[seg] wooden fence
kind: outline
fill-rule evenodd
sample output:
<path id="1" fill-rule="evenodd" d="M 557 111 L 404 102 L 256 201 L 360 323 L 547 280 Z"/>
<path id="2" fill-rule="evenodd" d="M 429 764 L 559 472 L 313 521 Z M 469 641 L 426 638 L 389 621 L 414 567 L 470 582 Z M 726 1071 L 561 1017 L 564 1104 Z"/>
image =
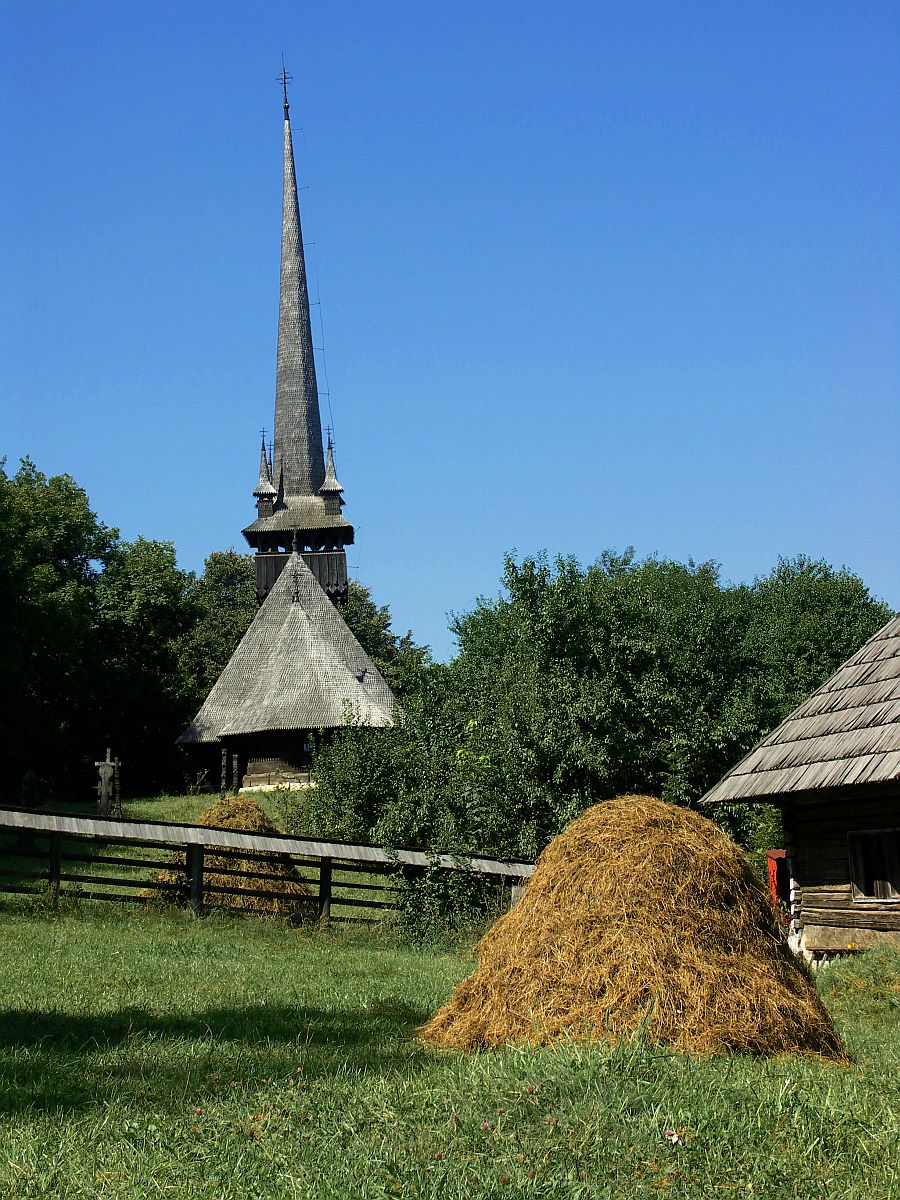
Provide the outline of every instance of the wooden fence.
<path id="1" fill-rule="evenodd" d="M 0 892 L 29 893 L 70 890 L 80 899 L 147 903 L 148 891 L 189 905 L 197 914 L 205 911 L 214 894 L 216 907 L 243 911 L 235 901 L 251 897 L 265 901 L 284 900 L 284 892 L 273 885 L 286 877 L 272 870 L 272 855 L 293 868 L 293 880 L 302 882 L 308 891 L 310 914 L 321 920 L 374 920 L 358 911 L 398 908 L 399 872 L 419 872 L 431 867 L 477 874 L 518 889 L 533 869 L 532 863 L 503 861 L 482 856 L 462 856 L 261 834 L 168 823 L 91 818 L 52 813 L 0 810 Z M 350 910 L 349 915 L 333 913 L 333 909 Z M 208 857 L 214 853 L 215 865 L 208 867 Z M 136 847 L 131 856 L 120 848 Z"/>

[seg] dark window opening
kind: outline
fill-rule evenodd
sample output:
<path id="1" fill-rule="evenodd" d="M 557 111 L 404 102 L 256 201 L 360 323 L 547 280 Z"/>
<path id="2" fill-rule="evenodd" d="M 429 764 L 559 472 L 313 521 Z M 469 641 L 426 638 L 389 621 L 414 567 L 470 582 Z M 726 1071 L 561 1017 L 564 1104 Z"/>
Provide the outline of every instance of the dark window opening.
<path id="1" fill-rule="evenodd" d="M 900 899 L 900 829 L 869 832 L 848 832 L 848 845 L 851 881 L 854 899 Z"/>

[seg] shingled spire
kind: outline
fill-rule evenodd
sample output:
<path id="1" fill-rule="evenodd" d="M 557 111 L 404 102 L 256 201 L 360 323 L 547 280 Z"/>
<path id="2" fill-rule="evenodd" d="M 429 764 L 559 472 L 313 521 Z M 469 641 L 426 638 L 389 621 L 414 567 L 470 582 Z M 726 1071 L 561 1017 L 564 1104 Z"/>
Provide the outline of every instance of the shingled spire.
<path id="1" fill-rule="evenodd" d="M 309 303 L 287 93 L 288 74 L 282 69 L 284 104 L 284 141 L 282 231 L 273 460 L 268 464 L 267 477 L 274 494 L 263 485 L 262 456 L 260 482 L 255 494 L 258 518 L 242 532 L 256 552 L 257 589 L 260 602 L 267 595 L 287 561 L 295 542 L 307 565 L 332 600 L 345 599 L 348 587 L 345 546 L 354 543 L 354 529 L 341 513 L 343 502 L 332 464 L 330 476 L 326 470 L 312 340 Z"/>
<path id="2" fill-rule="evenodd" d="M 280 296 L 277 355 L 274 460 L 276 473 L 282 473 L 285 497 L 316 495 L 324 480 L 325 469 L 316 374 L 314 361 L 308 292 L 287 92 L 287 76 L 283 71 L 284 103 L 284 142 Z"/>

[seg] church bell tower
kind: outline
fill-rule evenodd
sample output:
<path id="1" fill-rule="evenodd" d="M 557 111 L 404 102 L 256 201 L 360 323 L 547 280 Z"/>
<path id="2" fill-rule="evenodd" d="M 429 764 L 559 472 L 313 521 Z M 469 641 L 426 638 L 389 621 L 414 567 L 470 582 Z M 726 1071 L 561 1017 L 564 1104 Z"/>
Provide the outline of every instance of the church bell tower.
<path id="1" fill-rule="evenodd" d="M 280 79 L 283 87 L 284 139 L 282 230 L 274 437 L 271 457 L 267 455 L 264 436 L 261 452 L 259 481 L 254 492 L 258 517 L 242 531 L 255 553 L 258 599 L 265 599 L 296 547 L 330 600 L 346 599 L 348 583 L 345 546 L 354 543 L 354 527 L 342 516 L 343 489 L 336 476 L 331 435 L 325 460 L 311 329 L 310 310 L 287 91 L 288 75 L 283 69 Z"/>

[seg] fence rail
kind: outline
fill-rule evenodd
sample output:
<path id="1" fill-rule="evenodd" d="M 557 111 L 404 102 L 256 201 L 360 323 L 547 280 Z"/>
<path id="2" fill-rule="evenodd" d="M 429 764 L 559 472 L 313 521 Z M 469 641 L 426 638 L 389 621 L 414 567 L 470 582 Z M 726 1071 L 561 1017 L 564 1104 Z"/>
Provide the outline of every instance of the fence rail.
<path id="1" fill-rule="evenodd" d="M 77 885 L 79 898 L 146 903 L 150 895 L 168 895 L 189 905 L 197 914 L 205 911 L 214 896 L 217 907 L 240 910 L 236 904 L 223 904 L 223 899 L 285 900 L 285 891 L 264 885 L 288 881 L 305 885 L 309 897 L 290 896 L 291 902 L 319 920 L 365 920 L 358 910 L 396 909 L 398 892 L 396 873 L 402 869 L 420 871 L 430 867 L 474 873 L 517 888 L 533 870 L 533 864 L 468 855 L 434 854 L 411 848 L 397 849 L 168 823 L 78 817 L 67 814 L 0 810 L 0 834 L 6 834 L 0 846 L 0 892 L 27 893 L 37 890 L 24 884 L 42 883 L 54 895 L 66 884 Z M 168 857 L 132 857 L 118 847 L 168 851 Z M 30 870 L 7 864 L 6 860 L 28 859 L 39 868 Z M 273 870 L 272 856 L 292 869 L 286 875 Z M 333 908 L 349 910 L 347 915 L 334 915 Z M 108 845 L 117 853 L 103 853 Z M 158 878 L 163 870 L 170 878 Z"/>

